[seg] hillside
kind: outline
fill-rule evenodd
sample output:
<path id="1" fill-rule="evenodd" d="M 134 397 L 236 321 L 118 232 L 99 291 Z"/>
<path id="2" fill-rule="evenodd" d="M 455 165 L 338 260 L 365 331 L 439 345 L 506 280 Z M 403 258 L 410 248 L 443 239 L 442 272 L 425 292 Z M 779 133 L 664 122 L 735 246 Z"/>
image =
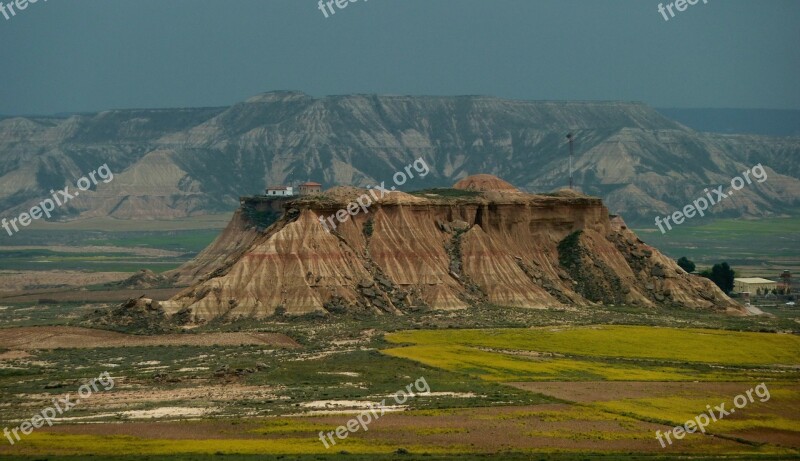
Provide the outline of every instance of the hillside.
<path id="1" fill-rule="evenodd" d="M 582 192 L 601 197 L 611 210 L 634 222 L 679 209 L 702 193 L 703 188 L 727 184 L 732 178 L 761 161 L 767 169 L 768 181 L 744 188 L 736 197 L 719 204 L 714 211 L 722 216 L 773 216 L 793 213 L 800 201 L 799 138 L 698 133 L 639 103 L 514 101 L 480 96 L 430 97 L 355 95 L 314 98 L 299 92 L 265 93 L 227 108 L 156 110 L 120 110 L 61 118 L 9 118 L 0 120 L 0 207 L 10 214 L 21 212 L 48 195 L 49 190 L 71 185 L 82 175 L 106 163 L 115 174 L 113 182 L 102 184 L 57 211 L 64 217 L 110 216 L 121 219 L 167 219 L 236 209 L 239 196 L 257 193 L 268 185 L 313 179 L 328 187 L 339 185 L 366 186 L 380 182 L 422 155 L 433 170 L 425 179 L 408 186 L 416 189 L 449 185 L 467 176 L 481 172 L 501 176 L 529 192 L 548 192 L 567 184 L 565 133 L 572 131 L 576 137 L 575 181 Z"/>
<path id="2" fill-rule="evenodd" d="M 260 230 L 249 207 L 268 209 L 274 207 L 274 201 L 245 203 L 219 238 L 195 260 L 171 275 L 193 284 L 170 301 L 161 303 L 169 315 L 188 308 L 194 320 L 201 323 L 215 318 L 266 317 L 282 311 L 294 315 L 315 312 L 379 312 L 395 314 L 422 309 L 458 309 L 483 303 L 534 308 L 581 305 L 613 304 L 646 307 L 679 305 L 687 307 L 739 312 L 739 308 L 707 279 L 687 274 L 671 260 L 639 240 L 619 217 L 611 217 L 600 199 L 568 191 L 551 196 L 532 195 L 515 190 L 497 178 L 483 175 L 460 182 L 460 190 L 482 191 L 477 195 L 457 197 L 427 193 L 415 196 L 395 191 L 340 225 L 334 232 L 328 232 L 317 219 L 342 209 L 362 191 L 353 190 L 350 196 L 336 193 L 325 196 L 278 200 L 287 212 L 267 229 Z"/>

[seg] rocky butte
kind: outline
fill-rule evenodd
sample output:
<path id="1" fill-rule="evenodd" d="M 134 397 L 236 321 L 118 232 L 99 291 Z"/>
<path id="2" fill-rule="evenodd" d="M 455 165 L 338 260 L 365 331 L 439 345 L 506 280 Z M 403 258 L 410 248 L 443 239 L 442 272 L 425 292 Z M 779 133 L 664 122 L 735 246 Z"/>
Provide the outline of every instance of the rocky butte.
<path id="1" fill-rule="evenodd" d="M 216 318 L 267 317 L 279 312 L 296 315 L 314 312 L 333 313 L 363 311 L 397 314 L 422 308 L 453 310 L 480 303 L 541 309 L 572 305 L 621 304 L 644 307 L 677 305 L 739 313 L 743 310 L 722 293 L 711 281 L 686 273 L 670 259 L 637 238 L 620 217 L 611 216 L 600 199 L 567 190 L 548 195 L 527 194 L 495 176 L 479 175 L 462 179 L 450 189 L 436 189 L 413 194 L 393 191 L 371 206 L 368 214 L 358 214 L 329 234 L 317 218 L 333 214 L 365 191 L 359 188 L 337 187 L 319 196 L 272 200 L 244 200 L 227 228 L 205 251 L 170 276 L 190 286 L 162 305 L 168 315 L 178 314 L 199 323 Z"/>

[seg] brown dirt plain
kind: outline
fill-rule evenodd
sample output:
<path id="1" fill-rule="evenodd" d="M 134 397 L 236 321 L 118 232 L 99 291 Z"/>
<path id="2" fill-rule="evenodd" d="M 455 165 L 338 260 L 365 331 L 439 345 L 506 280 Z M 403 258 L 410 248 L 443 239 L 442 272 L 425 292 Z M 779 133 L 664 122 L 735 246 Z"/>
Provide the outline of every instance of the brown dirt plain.
<path id="1" fill-rule="evenodd" d="M 37 290 L 24 287 L 49 286 L 71 288 L 120 281 L 130 277 L 131 273 L 119 272 L 92 272 L 61 270 L 53 271 L 0 271 L 0 292 L 4 296 L 2 297 L 35 293 Z"/>
<path id="2" fill-rule="evenodd" d="M 293 348 L 300 345 L 286 335 L 274 333 L 247 333 L 243 332 L 196 334 L 174 334 L 150 336 L 131 335 L 115 332 L 74 327 L 58 326 L 56 327 L 35 327 L 0 329 L 0 348 L 12 350 L 26 350 L 68 348 L 90 349 L 108 347 L 169 346 L 227 346 L 250 345 L 268 345 Z"/>
<path id="3" fill-rule="evenodd" d="M 618 416 L 601 421 L 597 414 L 587 413 L 583 417 L 571 406 L 564 403 L 518 407 L 480 408 L 439 411 L 434 415 L 425 412 L 388 414 L 371 423 L 367 432 L 359 431 L 350 435 L 366 442 L 387 443 L 403 446 L 421 444 L 443 447 L 464 446 L 477 453 L 501 453 L 508 450 L 573 450 L 665 453 L 652 436 L 656 429 L 666 430 L 665 426 Z M 148 440 L 200 440 L 233 439 L 258 440 L 302 437 L 316 439 L 320 430 L 333 430 L 353 417 L 346 415 L 304 417 L 301 422 L 305 429 L 283 433 L 269 430 L 272 425 L 286 420 L 248 421 L 212 420 L 157 422 L 138 422 L 122 424 L 99 424 L 63 425 L 40 430 L 57 435 L 130 436 Z M 665 450 L 674 453 L 690 450 L 705 452 L 747 450 L 746 446 L 730 440 L 692 435 L 682 440 L 681 446 Z M 8 447 L 0 446 L 0 454 Z"/>

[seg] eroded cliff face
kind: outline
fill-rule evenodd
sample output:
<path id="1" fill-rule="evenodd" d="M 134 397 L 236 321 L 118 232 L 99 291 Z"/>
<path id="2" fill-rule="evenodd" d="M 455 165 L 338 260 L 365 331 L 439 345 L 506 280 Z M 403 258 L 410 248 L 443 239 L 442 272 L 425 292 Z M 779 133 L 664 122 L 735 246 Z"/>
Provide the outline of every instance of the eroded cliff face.
<path id="1" fill-rule="evenodd" d="M 392 192 L 370 207 L 368 214 L 358 213 L 329 233 L 318 218 L 332 215 L 356 198 L 356 191 L 335 196 L 291 200 L 283 204 L 287 212 L 265 231 L 252 221 L 253 211 L 243 207 L 220 237 L 198 259 L 178 270 L 178 277 L 196 282 L 164 305 L 169 314 L 189 307 L 197 323 L 218 317 L 271 316 L 279 309 L 289 314 L 364 310 L 396 314 L 419 308 L 458 309 L 478 302 L 533 308 L 610 303 L 640 306 L 675 305 L 737 312 L 741 309 L 708 280 L 687 274 L 671 260 L 638 239 L 619 218 L 611 219 L 600 199 L 565 192 L 554 196 L 539 196 L 504 190 L 456 198 L 430 194 L 418 196 Z"/>

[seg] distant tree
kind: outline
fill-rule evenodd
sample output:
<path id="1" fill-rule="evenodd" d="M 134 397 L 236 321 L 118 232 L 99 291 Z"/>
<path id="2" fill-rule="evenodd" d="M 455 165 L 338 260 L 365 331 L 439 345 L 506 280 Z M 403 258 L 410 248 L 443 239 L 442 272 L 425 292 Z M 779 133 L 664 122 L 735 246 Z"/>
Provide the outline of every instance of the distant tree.
<path id="1" fill-rule="evenodd" d="M 727 262 L 724 262 L 720 264 L 716 264 L 709 270 L 705 270 L 698 274 L 713 281 L 721 290 L 727 294 L 733 290 L 735 274 L 735 271 L 729 266 Z"/>
<path id="2" fill-rule="evenodd" d="M 696 267 L 695 263 L 690 260 L 684 256 L 677 260 L 677 264 L 688 273 L 691 273 L 695 271 Z"/>

